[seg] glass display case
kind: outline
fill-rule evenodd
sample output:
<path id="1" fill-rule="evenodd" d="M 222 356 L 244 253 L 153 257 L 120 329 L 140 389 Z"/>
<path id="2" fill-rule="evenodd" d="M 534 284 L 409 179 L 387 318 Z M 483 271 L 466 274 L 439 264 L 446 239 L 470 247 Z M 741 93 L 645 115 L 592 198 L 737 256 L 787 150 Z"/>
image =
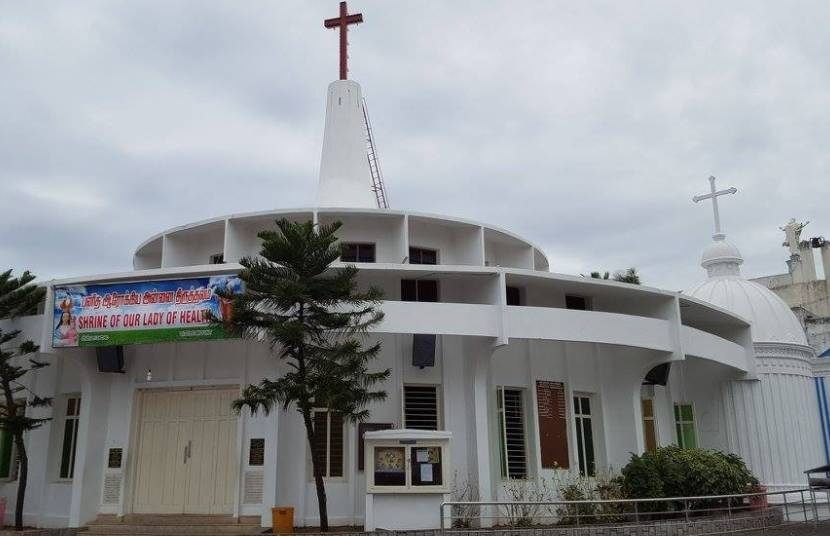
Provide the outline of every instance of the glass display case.
<path id="1" fill-rule="evenodd" d="M 449 489 L 448 467 L 446 462 L 449 458 L 449 432 L 416 430 L 385 430 L 376 432 L 367 432 L 364 437 L 365 443 L 365 462 L 368 493 L 447 493 Z"/>

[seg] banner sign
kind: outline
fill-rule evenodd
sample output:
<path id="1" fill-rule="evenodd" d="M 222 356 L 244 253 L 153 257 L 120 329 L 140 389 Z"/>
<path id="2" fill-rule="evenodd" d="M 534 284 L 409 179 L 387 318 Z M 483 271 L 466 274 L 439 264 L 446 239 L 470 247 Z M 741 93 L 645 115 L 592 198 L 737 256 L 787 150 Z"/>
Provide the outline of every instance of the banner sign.
<path id="1" fill-rule="evenodd" d="M 228 334 L 221 324 L 211 321 L 211 315 L 218 320 L 227 321 L 231 318 L 231 300 L 218 297 L 216 290 L 236 294 L 242 292 L 242 281 L 234 274 L 208 277 L 171 280 L 134 282 L 98 285 L 54 287 L 53 347 L 104 346 L 227 338 Z"/>

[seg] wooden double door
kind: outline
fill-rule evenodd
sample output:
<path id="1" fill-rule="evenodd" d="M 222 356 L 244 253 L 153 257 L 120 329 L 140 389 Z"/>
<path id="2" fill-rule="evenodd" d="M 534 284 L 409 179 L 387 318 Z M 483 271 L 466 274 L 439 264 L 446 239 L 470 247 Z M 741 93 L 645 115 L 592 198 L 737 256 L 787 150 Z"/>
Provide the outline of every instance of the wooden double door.
<path id="1" fill-rule="evenodd" d="M 168 390 L 149 390 L 141 392 L 137 442 L 133 512 L 165 514 L 232 514 L 234 509 L 238 471 L 237 434 L 238 418 L 231 409 L 231 402 L 240 395 L 237 388 L 216 389 Z"/>

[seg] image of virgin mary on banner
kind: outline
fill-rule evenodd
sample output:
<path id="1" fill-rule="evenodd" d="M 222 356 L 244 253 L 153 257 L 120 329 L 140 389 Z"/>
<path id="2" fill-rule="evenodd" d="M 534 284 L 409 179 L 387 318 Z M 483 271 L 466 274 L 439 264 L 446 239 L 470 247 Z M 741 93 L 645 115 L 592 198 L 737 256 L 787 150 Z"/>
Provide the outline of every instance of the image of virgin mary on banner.
<path id="1" fill-rule="evenodd" d="M 163 342 L 220 339 L 231 336 L 223 325 L 232 318 L 232 299 L 219 296 L 242 293 L 242 281 L 235 275 L 220 275 L 211 277 L 88 285 L 58 286 L 54 288 L 54 322 L 52 346 L 56 348 L 67 347 L 105 346 Z"/>

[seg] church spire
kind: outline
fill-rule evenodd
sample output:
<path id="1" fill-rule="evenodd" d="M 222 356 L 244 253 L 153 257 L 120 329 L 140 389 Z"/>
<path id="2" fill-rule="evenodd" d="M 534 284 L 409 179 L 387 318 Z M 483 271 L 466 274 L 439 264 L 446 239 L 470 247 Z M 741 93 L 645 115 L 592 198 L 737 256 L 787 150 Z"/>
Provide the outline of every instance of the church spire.
<path id="1" fill-rule="evenodd" d="M 317 206 L 363 208 L 375 208 L 377 201 L 371 188 L 372 176 L 366 149 L 367 138 L 361 90 L 359 83 L 348 79 L 348 68 L 347 33 L 349 25 L 363 22 L 362 14 L 348 14 L 346 2 L 340 2 L 340 17 L 324 20 L 325 28 L 338 28 L 340 32 L 340 79 L 333 82 L 328 86 L 325 127 L 320 167 L 317 200 Z"/>
<path id="2" fill-rule="evenodd" d="M 714 226 L 713 242 L 704 250 L 701 260 L 701 266 L 707 270 L 709 278 L 721 276 L 740 276 L 740 266 L 744 261 L 736 246 L 726 240 L 726 235 L 722 232 L 718 202 L 718 197 L 737 193 L 737 189 L 733 187 L 718 191 L 715 184 L 716 179 L 713 175 L 708 178 L 710 185 L 710 193 L 695 196 L 691 199 L 696 203 L 708 199 L 712 200 Z"/>

